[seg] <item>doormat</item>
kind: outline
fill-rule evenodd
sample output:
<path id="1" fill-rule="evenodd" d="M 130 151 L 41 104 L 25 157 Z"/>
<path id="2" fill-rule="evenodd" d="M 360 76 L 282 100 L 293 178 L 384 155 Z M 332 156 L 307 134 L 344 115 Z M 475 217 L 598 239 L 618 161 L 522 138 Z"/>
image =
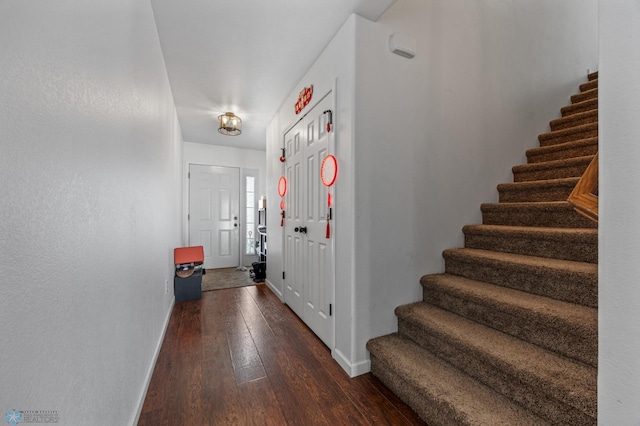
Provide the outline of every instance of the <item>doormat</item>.
<path id="1" fill-rule="evenodd" d="M 254 285 L 253 279 L 250 277 L 249 268 L 245 268 L 246 270 L 240 270 L 234 267 L 230 268 L 207 269 L 206 274 L 202 276 L 202 290 L 203 292 L 207 291 L 245 286 Z"/>

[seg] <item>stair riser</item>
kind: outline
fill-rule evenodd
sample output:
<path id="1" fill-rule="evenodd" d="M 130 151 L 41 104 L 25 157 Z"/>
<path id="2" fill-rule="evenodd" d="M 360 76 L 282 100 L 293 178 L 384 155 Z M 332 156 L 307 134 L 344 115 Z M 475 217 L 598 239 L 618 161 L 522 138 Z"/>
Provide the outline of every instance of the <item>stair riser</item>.
<path id="1" fill-rule="evenodd" d="M 550 127 L 552 131 L 556 131 L 570 128 L 587 124 L 596 123 L 598 120 L 598 110 L 594 109 L 585 113 L 574 115 L 551 121 L 550 123 Z"/>
<path id="2" fill-rule="evenodd" d="M 591 80 L 586 83 L 581 84 L 579 87 L 580 92 L 583 92 L 594 89 L 598 87 L 598 80 L 596 79 L 592 80 Z"/>
<path id="3" fill-rule="evenodd" d="M 594 89 L 571 96 L 571 103 L 574 104 L 586 101 L 587 100 L 597 99 L 598 97 L 598 89 Z"/>
<path id="4" fill-rule="evenodd" d="M 599 77 L 599 72 L 597 71 L 593 72 L 588 74 L 588 81 L 590 81 L 597 80 Z"/>
<path id="5" fill-rule="evenodd" d="M 526 153 L 528 164 L 532 164 L 537 163 L 551 161 L 563 160 L 571 158 L 595 155 L 598 151 L 598 141 L 596 137 L 583 143 L 576 144 L 556 145 L 554 149 L 542 149 L 538 148 L 529 150 Z"/>
<path id="6" fill-rule="evenodd" d="M 581 241 L 546 239 L 536 239 L 532 237 L 511 237 L 507 235 L 477 235 L 465 235 L 465 247 L 502 252 L 558 259 L 582 262 L 597 263 L 597 250 L 598 246 L 597 235 L 593 237 L 585 238 Z"/>
<path id="7" fill-rule="evenodd" d="M 597 307 L 597 274 L 575 274 L 567 271 L 550 269 L 543 270 L 527 265 L 521 265 L 470 257 L 463 258 L 449 256 L 445 251 L 445 272 L 478 281 L 482 281 L 552 298 L 589 307 Z"/>
<path id="8" fill-rule="evenodd" d="M 595 99 L 591 99 L 580 103 L 574 104 L 567 106 L 561 108 L 561 113 L 562 117 L 572 116 L 571 115 L 588 111 L 598 108 L 598 100 L 596 97 Z"/>
<path id="9" fill-rule="evenodd" d="M 499 193 L 499 202 L 503 203 L 516 202 L 534 202 L 557 201 L 565 201 L 572 191 L 576 184 L 569 184 L 564 186 L 560 186 L 542 187 L 538 189 L 524 189 L 518 188 L 498 189 Z"/>
<path id="10" fill-rule="evenodd" d="M 592 124 L 587 126 L 573 128 L 554 133 L 549 133 L 541 134 L 538 138 L 540 147 L 544 147 L 554 145 L 558 145 L 564 143 L 573 142 L 584 139 L 596 137 L 598 136 L 598 128 L 597 124 Z"/>
<path id="11" fill-rule="evenodd" d="M 553 168 L 537 170 L 514 171 L 514 182 L 520 182 L 567 178 L 572 177 L 581 177 L 588 166 L 588 162 L 585 164 L 577 164 L 568 166 Z"/>
<path id="12" fill-rule="evenodd" d="M 597 228 L 597 224 L 577 213 L 571 208 L 559 208 L 542 212 L 536 208 L 526 209 L 508 209 L 508 204 L 503 211 L 500 208 L 483 210 L 482 217 L 483 224 L 492 225 L 519 226 L 549 227 L 570 228 Z"/>
<path id="13" fill-rule="evenodd" d="M 566 404 L 551 397 L 544 386 L 537 387 L 525 384 L 527 380 L 520 378 L 517 371 L 507 371 L 485 354 L 476 350 L 472 347 L 466 346 L 438 334 L 437 330 L 426 328 L 398 318 L 398 333 L 414 341 L 422 347 L 453 365 L 472 377 L 484 384 L 497 393 L 513 400 L 539 416 L 551 422 L 569 425 L 583 425 L 596 424 L 595 418 L 570 405 Z"/>
<path id="14" fill-rule="evenodd" d="M 473 321 L 487 326 L 573 359 L 581 361 L 597 368 L 597 330 L 577 335 L 570 333 L 561 325 L 554 327 L 548 323 L 515 311 L 506 311 L 504 306 L 497 306 L 479 302 L 454 294 L 450 294 L 441 290 L 437 283 L 427 280 L 423 280 L 423 295 L 424 301 Z"/>
<path id="15" fill-rule="evenodd" d="M 377 377 L 395 394 L 404 402 L 408 405 L 423 419 L 428 419 L 429 425 L 440 426 L 449 426 L 453 424 L 457 424 L 464 425 L 469 423 L 461 423 L 459 418 L 451 407 L 427 395 L 423 395 L 420 390 L 413 387 L 406 381 L 397 375 L 380 359 L 372 351 L 370 355 L 371 365 L 371 373 Z"/>

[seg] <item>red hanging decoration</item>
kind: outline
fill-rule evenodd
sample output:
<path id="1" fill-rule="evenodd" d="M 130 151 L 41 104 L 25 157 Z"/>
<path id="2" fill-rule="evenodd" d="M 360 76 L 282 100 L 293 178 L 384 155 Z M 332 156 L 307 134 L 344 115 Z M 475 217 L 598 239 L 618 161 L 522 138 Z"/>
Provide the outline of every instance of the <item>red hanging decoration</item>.
<path id="1" fill-rule="evenodd" d="M 327 133 L 331 132 L 332 124 L 332 112 L 331 110 L 327 110 L 322 113 L 324 114 L 329 114 L 329 119 L 328 119 L 326 127 Z"/>
<path id="2" fill-rule="evenodd" d="M 326 231 L 326 239 L 330 239 L 331 233 L 330 228 L 330 224 L 329 220 L 327 220 Z"/>
<path id="3" fill-rule="evenodd" d="M 285 226 L 284 225 L 285 215 L 284 206 L 285 208 L 284 196 L 286 195 L 287 187 L 287 181 L 285 177 L 286 176 L 281 176 L 278 182 L 278 187 L 277 185 L 278 193 L 282 198 L 280 205 L 282 211 L 281 214 L 282 217 L 281 222 L 281 227 Z"/>
<path id="4" fill-rule="evenodd" d="M 308 105 L 312 98 L 313 90 L 313 84 L 309 87 L 305 87 L 299 94 L 298 100 L 296 102 L 294 108 L 296 115 L 298 114 Z"/>

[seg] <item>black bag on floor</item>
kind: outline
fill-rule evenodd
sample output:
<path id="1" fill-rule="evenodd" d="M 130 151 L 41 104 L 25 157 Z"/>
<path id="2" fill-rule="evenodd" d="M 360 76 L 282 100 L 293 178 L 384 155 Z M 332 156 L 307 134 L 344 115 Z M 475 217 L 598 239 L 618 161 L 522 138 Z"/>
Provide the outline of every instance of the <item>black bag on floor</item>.
<path id="1" fill-rule="evenodd" d="M 266 262 L 254 262 L 252 264 L 254 275 L 254 281 L 259 282 L 261 282 L 265 280 L 266 276 Z"/>

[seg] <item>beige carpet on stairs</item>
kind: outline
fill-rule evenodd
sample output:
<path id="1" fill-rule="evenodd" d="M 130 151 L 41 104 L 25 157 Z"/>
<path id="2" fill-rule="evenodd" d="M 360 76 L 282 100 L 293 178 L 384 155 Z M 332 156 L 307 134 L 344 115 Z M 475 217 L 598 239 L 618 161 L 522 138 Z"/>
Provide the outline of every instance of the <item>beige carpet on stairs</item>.
<path id="1" fill-rule="evenodd" d="M 243 271 L 234 267 L 232 268 L 206 269 L 206 274 L 202 276 L 202 292 L 208 291 L 253 285 L 255 284 L 253 280 L 250 276 L 250 271 L 248 267 Z"/>

